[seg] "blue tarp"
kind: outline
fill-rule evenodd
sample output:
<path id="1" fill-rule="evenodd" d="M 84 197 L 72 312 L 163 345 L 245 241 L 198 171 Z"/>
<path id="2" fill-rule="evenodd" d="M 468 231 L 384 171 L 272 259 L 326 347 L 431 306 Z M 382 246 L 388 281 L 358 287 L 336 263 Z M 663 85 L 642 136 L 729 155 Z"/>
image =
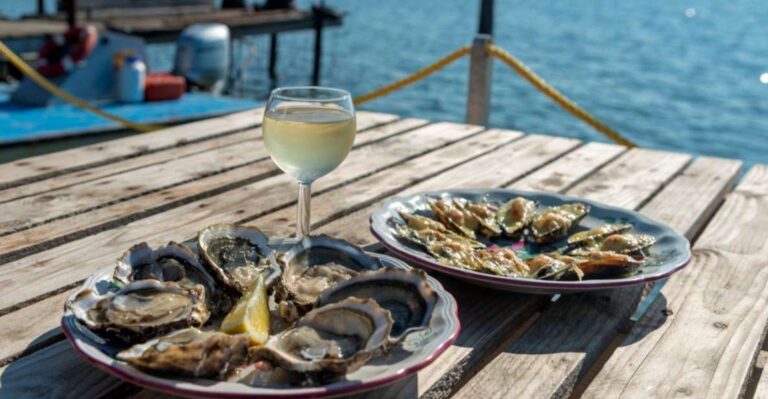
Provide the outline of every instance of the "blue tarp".
<path id="1" fill-rule="evenodd" d="M 7 102 L 0 102 L 0 144 L 87 133 L 92 133 L 122 128 L 118 124 L 91 113 L 70 105 L 60 105 L 45 107 L 29 107 Z M 214 96 L 202 93 L 188 93 L 178 100 L 132 104 L 117 103 L 104 105 L 100 107 L 105 111 L 139 123 L 177 123 L 183 121 L 211 117 L 258 107 L 261 103 L 250 100 Z"/>

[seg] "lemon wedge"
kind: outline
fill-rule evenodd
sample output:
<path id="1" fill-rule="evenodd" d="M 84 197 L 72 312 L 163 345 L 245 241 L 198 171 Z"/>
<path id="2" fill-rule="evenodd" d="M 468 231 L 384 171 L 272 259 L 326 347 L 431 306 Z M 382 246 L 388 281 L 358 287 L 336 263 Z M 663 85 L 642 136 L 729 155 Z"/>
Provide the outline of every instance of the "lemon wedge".
<path id="1" fill-rule="evenodd" d="M 254 284 L 238 301 L 230 312 L 224 319 L 221 325 L 220 330 L 225 333 L 232 334 L 248 333 L 251 345 L 259 345 L 265 343 L 269 335 L 269 319 L 268 300 L 265 285 L 262 276 L 259 276 Z"/>

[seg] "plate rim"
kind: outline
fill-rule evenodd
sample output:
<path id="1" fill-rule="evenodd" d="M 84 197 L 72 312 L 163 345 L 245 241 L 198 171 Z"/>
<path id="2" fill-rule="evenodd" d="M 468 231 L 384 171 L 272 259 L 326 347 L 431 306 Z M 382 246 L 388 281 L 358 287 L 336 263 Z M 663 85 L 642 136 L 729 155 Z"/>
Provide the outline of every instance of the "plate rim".
<path id="1" fill-rule="evenodd" d="M 75 317 L 66 306 L 60 322 L 60 327 L 71 347 L 89 364 L 127 382 L 146 388 L 170 394 L 209 398 L 263 398 L 272 397 L 298 399 L 303 398 L 333 397 L 364 392 L 387 385 L 417 372 L 431 364 L 456 342 L 461 330 L 458 303 L 453 295 L 445 289 L 441 282 L 432 276 L 427 276 L 433 287 L 447 301 L 446 317 L 450 317 L 454 322 L 454 327 L 446 339 L 436 347 L 434 351 L 417 363 L 388 374 L 362 382 L 342 384 L 332 388 L 322 387 L 296 388 L 286 388 L 285 392 L 253 392 L 260 388 L 242 384 L 244 392 L 225 392 L 215 391 L 193 384 L 189 387 L 180 387 L 173 384 L 179 384 L 179 380 L 153 375 L 137 369 L 138 373 L 132 373 L 93 357 L 87 350 L 93 349 L 114 361 L 110 356 L 80 338 L 77 333 L 72 331 L 65 321 L 67 317 Z M 387 259 L 401 267 L 414 268 L 401 260 L 389 255 L 364 251 L 369 255 Z M 97 273 L 108 268 L 103 268 L 89 276 L 80 288 L 81 290 Z"/>
<path id="2" fill-rule="evenodd" d="M 381 204 L 369 217 L 369 229 L 376 239 L 390 251 L 410 262 L 434 271 L 447 274 L 466 281 L 507 288 L 528 290 L 535 289 L 547 290 L 553 292 L 578 292 L 626 287 L 666 278 L 690 264 L 692 256 L 690 241 L 683 235 L 669 225 L 657 221 L 637 211 L 610 205 L 598 201 L 555 193 L 539 191 L 500 188 L 498 189 L 454 189 L 423 191 L 389 199 Z M 387 221 L 383 218 L 393 203 L 403 203 L 418 197 L 449 195 L 456 195 L 456 193 L 470 193 L 474 195 L 486 195 L 492 193 L 508 193 L 512 196 L 548 196 L 563 202 L 571 202 L 578 201 L 610 211 L 629 214 L 634 218 L 645 223 L 661 227 L 682 239 L 685 244 L 682 259 L 664 270 L 622 278 L 583 280 L 585 281 L 568 281 L 527 279 L 494 275 L 446 266 L 425 257 L 416 256 L 401 249 L 402 244 L 390 242 L 390 237 L 383 234 L 377 227 Z"/>

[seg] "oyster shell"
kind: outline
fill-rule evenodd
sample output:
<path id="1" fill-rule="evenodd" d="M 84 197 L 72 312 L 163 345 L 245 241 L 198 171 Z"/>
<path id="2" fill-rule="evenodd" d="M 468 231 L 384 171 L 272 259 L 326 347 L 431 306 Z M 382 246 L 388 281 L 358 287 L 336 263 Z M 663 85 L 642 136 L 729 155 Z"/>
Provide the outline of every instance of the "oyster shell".
<path id="1" fill-rule="evenodd" d="M 428 283 L 427 274 L 419 270 L 388 267 L 375 271 L 362 273 L 355 277 L 338 283 L 324 292 L 318 297 L 316 306 L 320 307 L 352 297 L 373 299 L 382 307 L 390 312 L 394 321 L 391 333 L 393 340 L 397 341 L 412 332 L 428 327 L 434 307 L 438 299 L 437 294 Z"/>
<path id="2" fill-rule="evenodd" d="M 175 329 L 192 326 L 197 327 L 202 326 L 208 319 L 210 315 L 205 303 L 205 291 L 201 285 L 190 288 L 181 287 L 177 283 L 146 279 L 133 281 L 115 292 L 100 295 L 90 289 L 83 290 L 67 301 L 66 306 L 70 309 L 77 319 L 93 330 L 106 332 L 128 341 L 138 338 L 149 338 L 164 334 Z"/>
<path id="3" fill-rule="evenodd" d="M 535 242 L 541 244 L 549 243 L 565 236 L 571 228 L 578 224 L 580 220 L 586 216 L 589 211 L 589 207 L 581 203 L 572 203 L 545 209 L 534 216 L 530 225 L 532 237 Z"/>
<path id="4" fill-rule="evenodd" d="M 174 242 L 170 242 L 166 245 L 153 250 L 147 243 L 143 242 L 132 247 L 119 258 L 113 275 L 114 279 L 124 284 L 139 280 L 150 279 L 169 282 L 176 282 L 182 287 L 191 288 L 199 284 L 205 288 L 205 294 L 209 307 L 214 311 L 217 307 L 217 297 L 216 282 L 200 263 L 195 255 L 184 245 Z"/>
<path id="5" fill-rule="evenodd" d="M 219 224 L 210 226 L 199 232 L 198 237 L 199 252 L 214 276 L 222 285 L 242 294 L 254 283 L 258 275 L 264 276 L 265 284 L 269 287 L 276 281 L 280 274 L 280 269 L 271 254 L 268 244 L 268 238 L 258 228 L 245 226 Z"/>
<path id="6" fill-rule="evenodd" d="M 246 334 L 232 335 L 219 332 L 202 331 L 196 328 L 185 328 L 131 347 L 118 353 L 116 357 L 138 368 L 153 372 L 199 378 L 210 378 L 223 379 L 233 372 L 237 367 L 245 363 L 248 353 L 249 341 Z"/>
<path id="7" fill-rule="evenodd" d="M 471 214 L 477 221 L 479 225 L 478 229 L 481 234 L 486 237 L 497 237 L 501 235 L 503 231 L 497 220 L 498 208 L 490 204 L 484 203 L 477 203 L 465 200 L 455 199 L 454 200 L 457 204 Z"/>
<path id="8" fill-rule="evenodd" d="M 508 237 L 515 237 L 522 233 L 525 228 L 532 220 L 538 208 L 538 204 L 534 201 L 521 197 L 516 197 L 506 202 L 498 209 L 497 214 L 498 222 Z"/>
<path id="9" fill-rule="evenodd" d="M 284 265 L 279 287 L 276 291 L 281 316 L 287 321 L 292 321 L 311 307 L 322 292 L 340 281 L 346 280 L 357 275 L 360 271 L 369 271 L 379 269 L 381 265 L 378 259 L 369 256 L 359 248 L 346 242 L 321 235 L 306 237 L 290 249 L 282 256 L 281 260 Z"/>
<path id="10" fill-rule="evenodd" d="M 627 255 L 609 251 L 595 251 L 590 253 L 587 258 L 580 260 L 578 267 L 583 271 L 585 276 L 592 278 L 606 278 L 619 277 L 636 271 L 644 262 Z"/>
<path id="11" fill-rule="evenodd" d="M 403 218 L 409 228 L 418 231 L 428 229 L 444 233 L 448 232 L 448 228 L 440 222 L 430 218 L 420 215 L 410 214 L 403 211 L 398 211 L 399 215 Z"/>
<path id="12" fill-rule="evenodd" d="M 426 247 L 433 242 L 450 240 L 475 248 L 485 248 L 484 244 L 480 242 L 464 236 L 448 231 L 443 232 L 428 228 L 420 230 L 413 229 L 405 225 L 397 225 L 395 228 L 398 235 L 401 237 L 418 245 Z"/>
<path id="13" fill-rule="evenodd" d="M 575 233 L 570 236 L 567 241 L 568 245 L 572 247 L 581 246 L 592 246 L 609 235 L 627 232 L 632 229 L 632 224 L 603 224 L 603 225 L 587 230 Z"/>
<path id="14" fill-rule="evenodd" d="M 601 241 L 597 242 L 590 246 L 581 247 L 570 251 L 570 254 L 577 256 L 588 256 L 593 252 L 606 251 L 621 254 L 637 254 L 643 257 L 641 251 L 653 245 L 656 240 L 654 236 L 643 234 L 631 234 L 626 233 L 622 234 L 613 234 L 608 236 Z"/>
<path id="15" fill-rule="evenodd" d="M 251 354 L 257 358 L 266 358 L 289 370 L 308 373 L 342 374 L 356 370 L 387 345 L 393 324 L 390 312 L 379 306 L 373 299 L 348 298 L 341 301 L 314 309 L 298 320 L 294 327 L 271 337 L 263 346 L 254 348 Z"/>
<path id="16" fill-rule="evenodd" d="M 461 203 L 454 200 L 438 199 L 428 199 L 429 205 L 433 213 L 438 219 L 442 223 L 457 232 L 472 239 L 476 239 L 475 231 L 477 230 L 480 224 L 474 215 L 463 207 Z"/>

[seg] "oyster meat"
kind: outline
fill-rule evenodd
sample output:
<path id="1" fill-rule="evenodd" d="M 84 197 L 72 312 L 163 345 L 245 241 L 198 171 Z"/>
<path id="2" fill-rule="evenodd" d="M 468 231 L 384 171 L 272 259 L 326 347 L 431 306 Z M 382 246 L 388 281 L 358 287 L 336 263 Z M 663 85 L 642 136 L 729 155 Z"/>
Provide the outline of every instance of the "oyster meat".
<path id="1" fill-rule="evenodd" d="M 355 276 L 362 271 L 376 270 L 381 267 L 380 261 L 369 256 L 358 248 L 344 241 L 335 239 L 325 236 L 305 237 L 305 238 L 286 252 L 281 259 L 284 265 L 279 287 L 276 291 L 276 297 L 280 310 L 281 317 L 290 322 L 305 312 L 313 305 L 320 293 L 339 282 Z"/>
<path id="2" fill-rule="evenodd" d="M 216 310 L 218 300 L 215 280 L 200 263 L 195 255 L 184 245 L 174 242 L 170 242 L 166 245 L 154 250 L 145 242 L 133 246 L 119 258 L 113 275 L 114 279 L 124 284 L 139 280 L 150 279 L 169 282 L 175 282 L 185 288 L 191 288 L 197 285 L 202 285 L 205 290 L 205 297 L 211 310 Z"/>
<path id="3" fill-rule="evenodd" d="M 586 216 L 589 211 L 589 206 L 579 203 L 572 203 L 548 208 L 534 215 L 530 225 L 532 237 L 535 242 L 539 244 L 546 244 L 566 236 L 569 230 L 573 227 L 578 224 L 580 220 Z"/>
<path id="4" fill-rule="evenodd" d="M 354 371 L 387 346 L 393 323 L 390 312 L 380 306 L 373 299 L 362 299 L 353 297 L 312 310 L 297 321 L 294 327 L 272 336 L 263 346 L 252 348 L 252 357 L 270 360 L 286 369 L 299 372 L 330 374 L 336 375 Z"/>
<path id="5" fill-rule="evenodd" d="M 260 274 L 264 277 L 265 284 L 269 286 L 276 281 L 280 274 L 280 269 L 272 257 L 268 244 L 268 238 L 258 229 L 254 227 L 221 224 L 209 226 L 198 233 L 198 243 L 200 254 L 216 279 L 223 285 L 241 294 L 247 291 Z"/>
<path id="6" fill-rule="evenodd" d="M 200 285 L 190 288 L 181 287 L 176 283 L 148 279 L 131 282 L 116 292 L 100 295 L 88 288 L 80 292 L 71 300 L 67 301 L 67 306 L 80 321 L 93 330 L 106 332 L 128 341 L 138 338 L 151 338 L 176 329 L 193 326 L 197 327 L 202 326 L 208 319 L 210 314 L 206 306 L 204 289 Z"/>
<path id="7" fill-rule="evenodd" d="M 534 201 L 526 199 L 522 197 L 516 197 L 506 202 L 498 209 L 497 216 L 498 222 L 508 237 L 515 237 L 519 236 L 532 220 L 538 208 L 538 204 Z"/>
<path id="8" fill-rule="evenodd" d="M 188 377 L 224 379 L 238 367 L 246 362 L 249 344 L 249 340 L 246 334 L 231 335 L 219 332 L 203 331 L 196 328 L 186 328 L 171 333 L 133 346 L 118 353 L 116 357 L 136 367 L 148 371 Z"/>
<path id="9" fill-rule="evenodd" d="M 436 293 L 429 284 L 425 272 L 418 270 L 387 267 L 375 271 L 362 273 L 357 276 L 337 284 L 324 292 L 318 297 L 316 306 L 320 307 L 330 304 L 339 302 L 350 297 L 374 299 L 380 306 L 389 311 L 394 321 L 391 334 L 394 341 L 401 339 L 412 332 L 428 327 L 431 315 L 438 298 Z"/>

